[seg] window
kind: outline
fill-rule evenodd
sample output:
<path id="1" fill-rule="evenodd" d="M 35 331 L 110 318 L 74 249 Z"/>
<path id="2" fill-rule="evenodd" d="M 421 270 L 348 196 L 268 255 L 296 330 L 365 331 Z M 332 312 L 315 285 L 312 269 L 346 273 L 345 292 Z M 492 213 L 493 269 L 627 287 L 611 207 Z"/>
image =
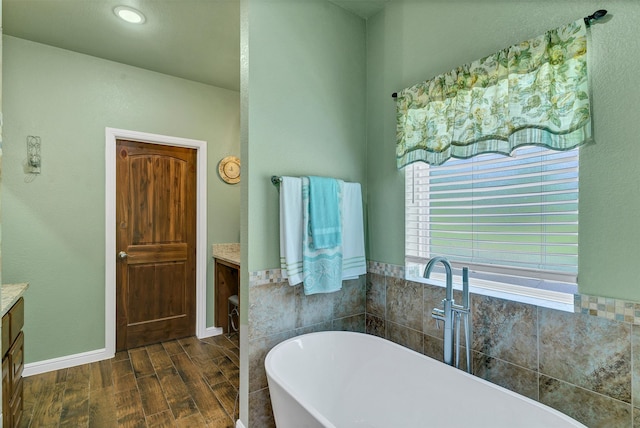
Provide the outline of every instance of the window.
<path id="1" fill-rule="evenodd" d="M 420 277 L 429 258 L 433 256 L 446 256 L 455 268 L 470 266 L 472 285 L 511 293 L 568 303 L 577 291 L 578 241 L 578 149 L 566 151 L 554 151 L 541 147 L 530 146 L 517 149 L 511 157 L 494 154 L 486 154 L 467 159 L 451 159 L 441 166 L 431 166 L 422 162 L 413 163 L 406 168 L 406 233 L 405 238 L 407 277 Z"/>

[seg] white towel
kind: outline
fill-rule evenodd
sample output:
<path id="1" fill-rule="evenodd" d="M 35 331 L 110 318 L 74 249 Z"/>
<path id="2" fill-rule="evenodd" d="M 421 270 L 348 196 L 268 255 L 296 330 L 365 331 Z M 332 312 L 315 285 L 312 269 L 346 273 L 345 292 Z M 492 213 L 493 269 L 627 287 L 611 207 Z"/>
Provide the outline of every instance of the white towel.
<path id="1" fill-rule="evenodd" d="M 354 279 L 361 275 L 366 274 L 366 263 L 364 237 L 362 198 L 361 187 L 359 183 L 346 183 L 345 181 L 343 191 L 343 266 L 342 279 Z"/>
<path id="2" fill-rule="evenodd" d="M 290 177 L 282 177 L 282 181 L 280 185 L 280 254 L 281 268 L 283 277 L 288 279 L 290 285 L 297 285 L 303 281 L 303 254 L 302 250 L 303 230 L 302 178 Z"/>
<path id="3" fill-rule="evenodd" d="M 298 177 L 283 177 L 280 186 L 280 259 L 283 278 L 288 279 L 290 285 L 297 285 L 303 281 L 303 230 L 302 180 Z M 366 274 L 366 265 L 361 187 L 359 183 L 350 183 L 344 182 L 342 203 L 343 215 L 343 265 L 342 280 L 356 279 L 360 275 Z"/>

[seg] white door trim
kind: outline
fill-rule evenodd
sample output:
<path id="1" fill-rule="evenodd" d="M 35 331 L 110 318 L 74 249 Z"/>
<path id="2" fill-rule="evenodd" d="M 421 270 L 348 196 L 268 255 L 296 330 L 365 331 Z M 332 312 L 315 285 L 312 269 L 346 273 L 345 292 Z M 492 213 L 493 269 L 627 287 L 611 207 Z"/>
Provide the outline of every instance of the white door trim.
<path id="1" fill-rule="evenodd" d="M 106 136 L 105 163 L 106 186 L 105 199 L 106 210 L 105 216 L 105 347 L 107 354 L 114 355 L 116 342 L 116 212 L 116 139 L 126 139 L 155 144 L 192 148 L 197 149 L 197 205 L 196 228 L 196 335 L 200 338 L 210 336 L 219 332 L 206 328 L 206 276 L 207 254 L 206 248 L 207 232 L 207 179 L 207 146 L 206 141 L 188 139 L 126 130 L 106 127 L 105 132 Z"/>

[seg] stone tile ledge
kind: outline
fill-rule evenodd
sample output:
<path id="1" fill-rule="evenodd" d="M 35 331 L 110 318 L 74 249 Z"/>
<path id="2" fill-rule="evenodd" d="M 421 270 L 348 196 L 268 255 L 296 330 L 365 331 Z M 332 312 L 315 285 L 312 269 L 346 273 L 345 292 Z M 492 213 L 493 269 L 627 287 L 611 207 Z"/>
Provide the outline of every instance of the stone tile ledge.
<path id="1" fill-rule="evenodd" d="M 212 254 L 213 258 L 224 260 L 235 264 L 240 265 L 240 243 L 225 243 L 221 244 L 212 244 Z"/>
<path id="2" fill-rule="evenodd" d="M 16 284 L 3 284 L 1 287 L 1 306 L 2 316 L 4 316 L 8 311 L 23 295 L 29 285 L 28 283 L 20 283 Z"/>
<path id="3" fill-rule="evenodd" d="M 249 287 L 259 286 L 272 283 L 279 283 L 287 280 L 283 277 L 281 269 L 277 268 L 278 269 L 268 269 L 268 270 L 249 272 Z"/>
<path id="4" fill-rule="evenodd" d="M 405 271 L 404 266 L 396 265 L 385 263 L 373 261 L 367 261 L 367 272 L 401 279 L 405 279 Z"/>
<path id="5" fill-rule="evenodd" d="M 574 295 L 574 313 L 581 313 L 604 318 L 616 321 L 640 325 L 640 302 L 627 301 L 625 300 L 580 294 Z M 379 262 L 368 261 L 367 269 L 368 273 L 372 273 L 390 277 L 404 279 L 404 267 L 402 266 Z"/>
<path id="6" fill-rule="evenodd" d="M 640 325 L 640 302 L 627 301 L 625 300 L 580 294 L 574 295 L 574 313 L 579 313 L 586 314 L 620 322 Z M 283 278 L 281 269 L 270 269 L 268 270 L 250 272 L 250 276 L 249 287 L 256 286 L 272 283 L 279 283 L 287 280 Z M 404 279 L 404 267 L 380 262 L 368 261 L 367 266 L 367 272 L 400 279 Z"/>
<path id="7" fill-rule="evenodd" d="M 574 312 L 600 317 L 616 321 L 640 325 L 640 302 L 627 301 L 618 299 L 580 294 L 574 295 Z"/>

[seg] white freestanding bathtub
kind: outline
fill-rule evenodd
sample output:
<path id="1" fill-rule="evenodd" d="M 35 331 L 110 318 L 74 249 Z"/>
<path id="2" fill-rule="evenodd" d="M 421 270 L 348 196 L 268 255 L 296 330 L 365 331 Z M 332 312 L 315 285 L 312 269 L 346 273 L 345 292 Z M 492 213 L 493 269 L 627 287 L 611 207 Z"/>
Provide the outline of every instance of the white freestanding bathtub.
<path id="1" fill-rule="evenodd" d="M 292 338 L 275 346 L 267 355 L 265 365 L 276 424 L 278 428 L 357 428 L 476 427 L 480 428 L 563 427 L 585 427 L 577 421 L 547 406 L 471 375 L 389 341 L 374 336 L 358 333 L 333 331 L 308 334 Z"/>

